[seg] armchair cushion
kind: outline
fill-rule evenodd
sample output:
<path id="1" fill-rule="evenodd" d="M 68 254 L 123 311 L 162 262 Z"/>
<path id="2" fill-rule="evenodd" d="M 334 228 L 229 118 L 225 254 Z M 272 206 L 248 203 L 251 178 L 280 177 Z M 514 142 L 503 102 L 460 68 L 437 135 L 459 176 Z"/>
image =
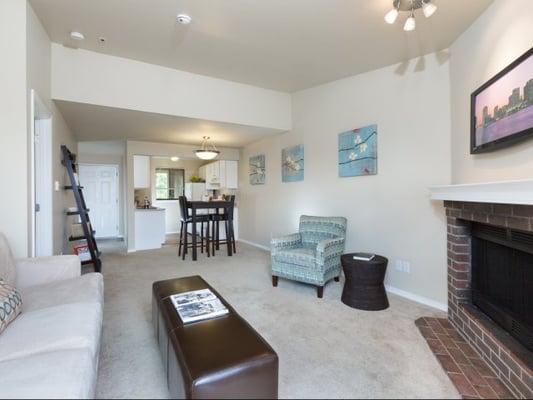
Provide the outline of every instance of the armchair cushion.
<path id="1" fill-rule="evenodd" d="M 11 286 L 15 286 L 16 282 L 16 271 L 15 262 L 10 248 L 7 239 L 3 233 L 0 233 L 0 279 L 3 279 L 5 283 Z"/>
<path id="2" fill-rule="evenodd" d="M 294 248 L 278 251 L 274 256 L 275 261 L 283 263 L 294 264 L 311 268 L 316 268 L 316 251 L 311 248 L 305 248 L 301 247 L 299 248 Z"/>
<path id="3" fill-rule="evenodd" d="M 66 255 L 64 256 L 57 256 L 20 259 L 16 260 L 16 285 L 18 289 L 22 290 L 29 287 L 64 280 L 81 276 L 81 265 L 79 257 L 74 255 Z"/>

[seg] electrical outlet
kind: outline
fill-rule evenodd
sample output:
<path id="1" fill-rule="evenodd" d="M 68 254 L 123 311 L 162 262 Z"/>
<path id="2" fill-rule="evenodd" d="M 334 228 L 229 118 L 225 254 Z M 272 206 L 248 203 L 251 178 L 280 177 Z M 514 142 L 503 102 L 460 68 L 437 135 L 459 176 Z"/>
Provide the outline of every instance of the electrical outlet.
<path id="1" fill-rule="evenodd" d="M 395 270 L 401 272 L 403 271 L 403 264 L 402 260 L 396 260 L 395 263 Z"/>
<path id="2" fill-rule="evenodd" d="M 410 274 L 410 270 L 411 266 L 409 261 L 404 261 L 403 264 L 403 271 L 406 273 Z"/>

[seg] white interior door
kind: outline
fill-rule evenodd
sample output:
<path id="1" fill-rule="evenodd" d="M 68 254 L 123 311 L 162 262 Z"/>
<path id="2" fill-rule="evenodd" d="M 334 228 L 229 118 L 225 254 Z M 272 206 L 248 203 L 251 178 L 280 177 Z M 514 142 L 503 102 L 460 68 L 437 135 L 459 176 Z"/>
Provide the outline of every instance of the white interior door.
<path id="1" fill-rule="evenodd" d="M 80 184 L 84 187 L 83 191 L 87 206 L 90 210 L 89 216 L 96 233 L 97 238 L 117 237 L 119 234 L 119 200 L 118 196 L 119 172 L 117 165 L 97 165 L 81 164 L 79 167 L 79 174 Z"/>

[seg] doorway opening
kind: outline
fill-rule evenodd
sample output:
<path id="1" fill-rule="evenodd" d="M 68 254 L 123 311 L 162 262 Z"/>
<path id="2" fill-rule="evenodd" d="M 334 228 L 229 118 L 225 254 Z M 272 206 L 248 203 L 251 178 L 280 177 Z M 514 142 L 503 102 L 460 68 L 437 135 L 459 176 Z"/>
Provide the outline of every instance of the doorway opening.
<path id="1" fill-rule="evenodd" d="M 31 184 L 32 209 L 31 218 L 32 222 L 31 255 L 34 257 L 53 255 L 53 221 L 52 217 L 53 213 L 53 204 L 52 151 L 52 114 L 40 99 L 35 90 L 31 90 L 31 161 L 32 165 L 31 172 L 32 179 Z"/>
<path id="2" fill-rule="evenodd" d="M 120 234 L 119 174 L 119 166 L 115 164 L 79 164 L 79 175 L 80 183 L 83 187 L 86 203 L 90 211 L 90 216 L 93 228 L 96 232 L 95 237 L 99 239 L 106 238 L 117 238 Z"/>

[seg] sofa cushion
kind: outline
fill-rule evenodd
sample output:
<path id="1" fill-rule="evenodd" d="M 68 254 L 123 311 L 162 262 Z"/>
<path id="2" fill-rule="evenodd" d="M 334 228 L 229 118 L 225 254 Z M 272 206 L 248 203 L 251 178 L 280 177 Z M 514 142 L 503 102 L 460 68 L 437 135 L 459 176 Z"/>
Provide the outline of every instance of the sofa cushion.
<path id="1" fill-rule="evenodd" d="M 98 352 L 102 323 L 102 309 L 98 303 L 74 303 L 22 313 L 0 336 L 0 361 L 24 357 L 40 353 L 52 351 L 84 348 L 89 349 L 95 360 Z"/>
<path id="2" fill-rule="evenodd" d="M 3 233 L 0 233 L 0 279 L 2 279 L 8 284 L 15 287 L 16 277 L 16 268 L 14 259 L 10 248 L 7 239 Z"/>
<path id="3" fill-rule="evenodd" d="M 0 334 L 7 328 L 8 324 L 14 320 L 20 313 L 22 309 L 22 299 L 20 295 L 17 290 L 0 279 Z"/>
<path id="4" fill-rule="evenodd" d="M 94 390 L 96 378 L 96 365 L 88 349 L 84 349 L 51 352 L 0 362 L 0 398 L 70 398 L 74 399 L 85 398 L 94 398 Z"/>
<path id="5" fill-rule="evenodd" d="M 278 251 L 274 256 L 275 261 L 279 262 L 284 263 L 296 264 L 301 266 L 314 267 L 316 264 L 316 253 L 315 249 L 309 248 L 299 247 L 301 248 L 296 248 Z"/>
<path id="6" fill-rule="evenodd" d="M 24 300 L 23 311 L 28 312 L 56 306 L 66 304 L 86 302 L 93 302 L 98 303 L 103 307 L 103 278 L 101 274 L 97 273 L 89 273 L 76 278 L 68 279 L 29 287 L 20 291 Z"/>

